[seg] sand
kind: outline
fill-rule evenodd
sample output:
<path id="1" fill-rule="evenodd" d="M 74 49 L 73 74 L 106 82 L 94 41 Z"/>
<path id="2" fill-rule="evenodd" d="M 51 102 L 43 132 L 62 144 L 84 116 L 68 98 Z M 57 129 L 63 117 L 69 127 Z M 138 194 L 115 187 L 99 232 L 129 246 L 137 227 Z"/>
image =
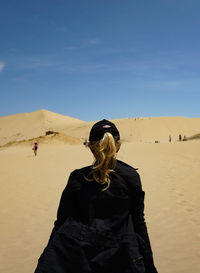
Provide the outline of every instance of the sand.
<path id="1" fill-rule="evenodd" d="M 199 119 L 173 118 L 164 118 L 172 123 L 174 138 L 172 143 L 168 143 L 168 138 L 158 129 L 164 127 L 153 127 L 161 143 L 154 143 L 153 133 L 145 129 L 154 126 L 145 120 L 145 126 L 140 128 L 139 134 L 143 138 L 134 140 L 134 130 L 129 134 L 135 120 L 129 119 L 116 121 L 122 131 L 123 144 L 117 157 L 138 168 L 142 180 L 143 188 L 146 194 L 145 201 L 145 215 L 154 254 L 155 263 L 160 273 L 200 273 L 200 267 L 200 216 L 199 208 L 200 192 L 199 178 L 200 174 L 200 140 L 181 142 L 176 141 L 178 129 L 182 129 L 188 136 L 199 132 Z M 53 226 L 60 196 L 67 182 L 68 177 L 71 171 L 91 163 L 93 159 L 89 150 L 79 143 L 63 141 L 61 136 L 61 142 L 59 139 L 50 143 L 46 142 L 40 144 L 37 158 L 31 149 L 31 142 L 22 142 L 6 147 L 0 148 L 0 174 L 1 188 L 0 205 L 1 223 L 0 228 L 1 232 L 0 257 L 0 273 L 24 273 L 33 272 L 38 258 L 46 244 Z M 92 123 L 87 123 L 76 120 L 67 127 L 72 130 L 66 130 L 67 126 L 59 123 L 62 133 L 67 133 L 73 137 L 77 137 L 78 131 L 80 138 L 84 139 Z M 37 136 L 24 128 L 24 132 L 20 131 L 28 139 Z M 14 130 L 17 131 L 21 125 L 13 123 Z M 7 140 L 13 140 L 10 132 L 10 139 L 6 134 Z M 58 118 L 52 120 L 55 123 Z M 148 120 L 156 119 L 160 118 L 152 118 Z"/>
<path id="2" fill-rule="evenodd" d="M 13 115 L 2 117 L 0 117 L 0 145 L 3 145 L 7 143 L 12 141 L 16 141 L 25 140 L 45 135 L 45 132 L 50 130 L 57 131 L 61 131 L 64 127 L 67 132 L 67 128 L 80 125 L 86 123 L 80 120 L 48 111 L 43 109 L 41 110 L 29 113 L 25 113 Z"/>

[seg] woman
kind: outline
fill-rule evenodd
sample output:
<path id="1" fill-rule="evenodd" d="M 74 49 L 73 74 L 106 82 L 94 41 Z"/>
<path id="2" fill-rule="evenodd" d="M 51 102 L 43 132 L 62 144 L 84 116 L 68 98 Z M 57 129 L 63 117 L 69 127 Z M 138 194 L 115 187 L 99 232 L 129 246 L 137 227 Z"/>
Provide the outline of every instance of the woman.
<path id="1" fill-rule="evenodd" d="M 153 262 L 152 252 L 150 243 L 144 218 L 144 193 L 141 186 L 140 178 L 135 169 L 121 161 L 116 160 L 116 155 L 120 147 L 120 135 L 118 130 L 112 122 L 105 120 L 98 122 L 92 127 L 87 145 L 93 154 L 95 159 L 93 165 L 89 166 L 73 171 L 70 175 L 67 185 L 62 194 L 56 220 L 48 244 L 40 258 L 35 273 L 147 273 L 156 273 L 157 271 Z"/>
<path id="2" fill-rule="evenodd" d="M 35 141 L 33 148 L 32 149 L 34 152 L 35 156 L 37 156 L 38 147 L 38 143 L 36 142 Z"/>

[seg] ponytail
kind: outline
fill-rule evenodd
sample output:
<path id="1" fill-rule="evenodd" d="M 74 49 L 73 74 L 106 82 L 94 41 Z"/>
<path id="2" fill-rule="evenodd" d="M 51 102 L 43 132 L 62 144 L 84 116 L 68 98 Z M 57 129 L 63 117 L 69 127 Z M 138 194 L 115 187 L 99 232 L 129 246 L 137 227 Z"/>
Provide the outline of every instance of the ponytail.
<path id="1" fill-rule="evenodd" d="M 110 185 L 110 179 L 109 174 L 114 171 L 116 164 L 116 155 L 119 149 L 121 144 L 119 140 L 117 138 L 113 137 L 110 133 L 106 132 L 103 137 L 100 141 L 97 141 L 89 142 L 88 146 L 91 150 L 93 154 L 95 159 L 93 164 L 91 173 L 92 177 L 92 179 L 86 178 L 86 180 L 90 181 L 94 181 L 94 180 L 100 184 L 106 184 L 105 189 L 104 187 L 103 191 L 108 189 Z"/>

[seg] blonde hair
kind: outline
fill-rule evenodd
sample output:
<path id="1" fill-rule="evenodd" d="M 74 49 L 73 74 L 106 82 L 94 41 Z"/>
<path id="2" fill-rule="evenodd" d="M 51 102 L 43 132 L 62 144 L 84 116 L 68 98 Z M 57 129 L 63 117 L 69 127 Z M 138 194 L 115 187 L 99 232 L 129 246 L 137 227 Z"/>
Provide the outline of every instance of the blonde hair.
<path id="1" fill-rule="evenodd" d="M 94 180 L 100 184 L 106 184 L 106 185 L 103 189 L 103 191 L 108 189 L 110 185 L 110 179 L 109 174 L 114 171 L 114 169 L 116 165 L 116 155 L 121 145 L 120 141 L 116 138 L 112 136 L 113 135 L 107 132 L 106 132 L 103 137 L 100 141 L 89 141 L 88 146 L 91 150 L 93 154 L 95 159 L 92 168 L 91 166 L 92 171 L 91 171 L 90 175 L 92 175 L 92 178 L 84 178 L 88 181 L 94 181 Z"/>

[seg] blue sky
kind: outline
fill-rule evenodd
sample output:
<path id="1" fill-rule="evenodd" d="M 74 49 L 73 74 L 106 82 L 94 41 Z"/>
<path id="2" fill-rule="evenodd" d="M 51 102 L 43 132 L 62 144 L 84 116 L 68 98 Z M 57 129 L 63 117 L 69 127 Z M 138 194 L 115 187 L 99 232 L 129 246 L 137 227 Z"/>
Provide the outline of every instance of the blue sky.
<path id="1" fill-rule="evenodd" d="M 200 117 L 200 37 L 199 33 L 200 25 L 200 0 L 71 0 L 0 0 L 0 116 L 45 109 L 87 121 L 91 120 L 146 116 L 177 116 Z"/>

